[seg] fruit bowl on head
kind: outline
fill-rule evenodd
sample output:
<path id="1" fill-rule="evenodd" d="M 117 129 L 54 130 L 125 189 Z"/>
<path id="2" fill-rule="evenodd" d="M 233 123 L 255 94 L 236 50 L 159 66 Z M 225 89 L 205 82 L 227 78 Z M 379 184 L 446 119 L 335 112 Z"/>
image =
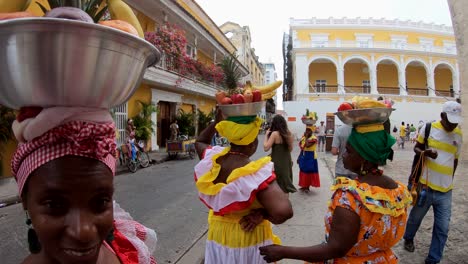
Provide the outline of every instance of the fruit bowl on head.
<path id="1" fill-rule="evenodd" d="M 265 101 L 261 101 L 259 102 L 246 103 L 236 104 L 232 104 L 220 105 L 218 106 L 221 110 L 224 115 L 228 117 L 237 116 L 252 116 L 257 115 L 261 113 L 265 106 Z"/>
<path id="2" fill-rule="evenodd" d="M 391 108 L 381 107 L 383 108 L 369 108 L 348 110 L 340 111 L 334 114 L 344 123 L 351 126 L 362 125 L 369 124 L 382 123 L 386 122 L 391 114 L 395 109 Z"/>
<path id="3" fill-rule="evenodd" d="M 310 118 L 301 118 L 302 123 L 306 125 L 313 125 L 315 124 L 317 120 Z"/>
<path id="4" fill-rule="evenodd" d="M 138 87 L 147 68 L 157 63 L 160 58 L 160 52 L 156 47 L 143 39 L 123 31 L 97 24 L 74 20 L 51 18 L 21 18 L 9 20 L 0 21 L 0 56 L 0 64 L 2 68 L 0 72 L 0 104 L 16 109 L 26 106 L 39 106 L 43 107 L 58 106 L 76 106 L 102 108 L 112 108 L 125 102 L 131 97 Z"/>

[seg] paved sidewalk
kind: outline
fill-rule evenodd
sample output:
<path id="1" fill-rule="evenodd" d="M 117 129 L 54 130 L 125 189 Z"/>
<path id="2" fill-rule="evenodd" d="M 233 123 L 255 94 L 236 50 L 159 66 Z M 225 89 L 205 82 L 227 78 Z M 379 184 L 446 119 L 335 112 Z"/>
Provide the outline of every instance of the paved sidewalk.
<path id="1" fill-rule="evenodd" d="M 274 227 L 274 232 L 281 238 L 284 245 L 299 246 L 314 245 L 323 241 L 324 235 L 324 216 L 327 209 L 327 203 L 331 195 L 330 190 L 336 157 L 319 151 L 319 167 L 321 187 L 313 190 L 309 194 L 295 193 L 290 195 L 290 199 L 293 205 L 294 217 L 283 224 Z M 453 195 L 452 216 L 448 241 L 441 264 L 462 263 L 468 263 L 468 241 L 466 237 L 468 233 L 468 181 L 464 179 L 468 172 L 468 162 L 461 162 L 456 174 L 455 187 Z M 433 215 L 431 208 L 424 220 L 415 239 L 416 250 L 413 254 L 405 251 L 401 242 L 392 249 L 400 257 L 400 263 L 423 264 L 428 251 L 432 233 Z M 412 161 L 413 155 L 412 147 L 410 143 L 405 150 L 398 149 L 395 145 L 395 160 L 382 168 L 385 174 L 406 183 Z M 185 264 L 202 263 L 206 236 L 194 238 L 194 244 L 175 264 Z M 294 174 L 294 183 L 298 183 L 298 168 L 296 163 L 293 168 Z M 284 260 L 280 264 L 303 263 L 302 261 Z M 292 154 L 294 159 L 299 154 L 296 148 Z"/>
<path id="2" fill-rule="evenodd" d="M 7 178 L 0 178 L 0 208 L 4 207 L 9 205 L 18 203 L 20 200 L 18 194 L 16 182 L 12 176 Z M 150 159 L 152 165 L 158 164 L 164 162 L 168 159 L 168 156 L 164 149 L 157 151 L 149 152 Z M 116 171 L 116 175 L 118 175 L 126 173 L 130 173 L 127 167 L 122 166 L 117 164 Z"/>

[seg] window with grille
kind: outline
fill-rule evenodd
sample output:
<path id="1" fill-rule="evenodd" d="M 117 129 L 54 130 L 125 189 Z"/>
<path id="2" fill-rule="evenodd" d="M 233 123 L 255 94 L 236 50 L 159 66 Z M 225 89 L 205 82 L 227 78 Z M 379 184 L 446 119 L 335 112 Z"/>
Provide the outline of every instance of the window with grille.
<path id="1" fill-rule="evenodd" d="M 363 80 L 362 85 L 363 89 L 363 93 L 370 93 L 370 80 Z"/>
<path id="2" fill-rule="evenodd" d="M 117 132 L 117 142 L 118 146 L 119 146 L 125 143 L 126 133 L 126 128 L 128 116 L 128 103 L 125 103 L 112 109 L 115 124 Z"/>
<path id="3" fill-rule="evenodd" d="M 325 80 L 316 80 L 315 83 L 315 88 L 316 92 L 323 93 L 327 92 L 326 91 L 326 89 L 327 81 Z"/>

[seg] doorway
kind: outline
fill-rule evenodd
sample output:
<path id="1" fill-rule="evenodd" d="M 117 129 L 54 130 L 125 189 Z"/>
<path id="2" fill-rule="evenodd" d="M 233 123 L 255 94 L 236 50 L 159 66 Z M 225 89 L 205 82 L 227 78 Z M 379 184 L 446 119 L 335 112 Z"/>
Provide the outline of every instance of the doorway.
<path id="1" fill-rule="evenodd" d="M 159 101 L 158 104 L 158 108 L 159 110 L 157 118 L 157 128 L 158 126 L 157 132 L 158 130 L 157 137 L 157 142 L 160 147 L 165 148 L 166 146 L 166 142 L 170 137 L 170 133 L 169 129 L 171 121 L 175 118 L 175 109 L 176 105 L 177 104 L 164 101 Z"/>

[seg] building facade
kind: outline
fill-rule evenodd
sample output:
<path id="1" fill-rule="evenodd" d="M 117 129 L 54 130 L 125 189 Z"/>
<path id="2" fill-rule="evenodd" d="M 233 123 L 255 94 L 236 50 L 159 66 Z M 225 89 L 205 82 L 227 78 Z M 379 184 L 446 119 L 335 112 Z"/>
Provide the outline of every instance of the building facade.
<path id="1" fill-rule="evenodd" d="M 155 125 L 150 144 L 150 149 L 155 150 L 165 147 L 165 142 L 170 137 L 169 125 L 176 117 L 180 110 L 194 115 L 193 126 L 197 135 L 197 114 L 199 110 L 206 114 L 212 111 L 216 104 L 214 95 L 218 89 L 222 89 L 222 85 L 195 77 L 189 73 L 185 73 L 175 68 L 173 59 L 164 53 L 161 60 L 156 66 L 147 69 L 141 86 L 130 100 L 124 105 L 117 108 L 117 115 L 121 116 L 115 120 L 121 136 L 120 143 L 125 139 L 121 139 L 125 132 L 125 127 L 124 123 L 128 117 L 132 117 L 138 114 L 140 109 L 138 101 L 156 104 L 158 112 L 152 114 L 152 120 Z M 134 10 L 145 32 L 153 32 L 166 25 L 173 25 L 185 32 L 186 46 L 185 54 L 190 58 L 207 66 L 217 65 L 225 56 L 237 52 L 236 48 L 199 5 L 195 1 L 187 0 L 165 1 L 161 0 L 153 1 L 146 1 L 128 0 L 127 2 Z M 239 61 L 237 62 L 244 77 L 248 74 L 248 69 Z"/>
<path id="2" fill-rule="evenodd" d="M 251 81 L 255 85 L 264 85 L 264 77 L 265 71 L 261 63 L 259 62 L 258 57 L 255 53 L 255 49 L 251 45 L 252 41 L 249 26 L 244 26 L 242 27 L 238 24 L 231 22 L 227 22 L 219 27 L 220 29 L 233 44 L 237 50 L 236 54 L 238 59 L 249 71 L 249 75 L 244 78 L 243 83 L 246 81 Z"/>
<path id="3" fill-rule="evenodd" d="M 402 121 L 418 122 L 422 120 L 437 119 L 440 109 L 432 107 L 447 100 L 454 100 L 460 96 L 460 81 L 454 33 L 452 28 L 448 26 L 398 20 L 350 18 L 306 19 L 297 19 L 291 18 L 289 36 L 284 38 L 285 53 L 290 55 L 290 67 L 284 71 L 292 73 L 292 89 L 286 90 L 285 105 L 286 112 L 294 105 L 298 106 L 289 112 L 298 116 L 305 108 L 320 109 L 316 112 L 335 112 L 340 102 L 349 100 L 356 95 L 366 96 L 375 98 L 379 96 L 390 98 L 396 102 L 395 106 L 396 110 L 392 116 L 395 122 Z M 412 120 L 405 120 L 408 116 L 408 111 L 413 111 L 415 105 L 420 109 L 435 109 L 439 112 L 414 112 L 417 117 Z M 325 113 L 319 113 L 325 119 Z"/>

